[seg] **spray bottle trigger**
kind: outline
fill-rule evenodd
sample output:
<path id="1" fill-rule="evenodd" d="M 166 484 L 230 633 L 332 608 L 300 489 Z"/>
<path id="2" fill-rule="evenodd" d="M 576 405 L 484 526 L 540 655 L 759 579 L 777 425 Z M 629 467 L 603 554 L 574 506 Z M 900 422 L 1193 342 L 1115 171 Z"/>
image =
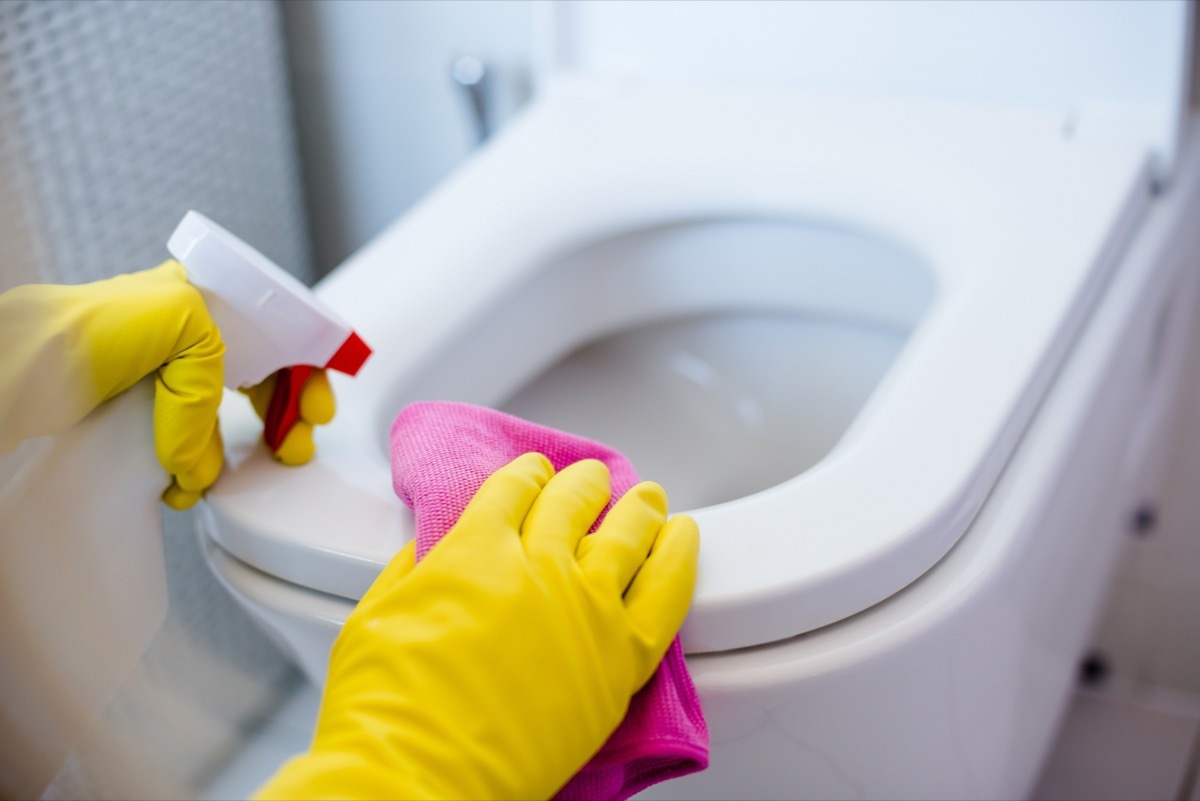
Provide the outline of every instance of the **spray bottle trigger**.
<path id="1" fill-rule="evenodd" d="M 287 435 L 300 417 L 299 411 L 300 399 L 304 384 L 315 369 L 307 364 L 283 368 L 277 372 L 275 386 L 270 399 L 264 421 L 264 440 L 273 454 L 278 451 Z"/>

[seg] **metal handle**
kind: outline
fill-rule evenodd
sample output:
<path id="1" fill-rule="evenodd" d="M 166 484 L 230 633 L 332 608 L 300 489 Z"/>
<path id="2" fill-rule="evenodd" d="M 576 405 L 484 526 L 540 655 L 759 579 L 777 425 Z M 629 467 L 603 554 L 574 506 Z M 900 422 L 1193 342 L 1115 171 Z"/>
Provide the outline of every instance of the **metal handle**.
<path id="1" fill-rule="evenodd" d="M 487 64 L 483 59 L 472 55 L 465 55 L 453 60 L 451 67 L 451 74 L 453 81 L 466 92 L 476 130 L 477 141 L 480 145 L 489 138 L 492 132 L 490 117 L 491 108 L 490 83 Z"/>

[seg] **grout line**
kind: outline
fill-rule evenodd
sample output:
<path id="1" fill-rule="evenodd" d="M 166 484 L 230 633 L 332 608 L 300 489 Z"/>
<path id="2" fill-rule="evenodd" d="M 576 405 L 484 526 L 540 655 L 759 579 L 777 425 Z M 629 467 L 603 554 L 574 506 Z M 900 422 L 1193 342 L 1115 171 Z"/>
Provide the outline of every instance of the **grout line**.
<path id="1" fill-rule="evenodd" d="M 1096 697 L 1104 697 L 1116 702 L 1130 704 L 1164 714 L 1200 719 L 1200 694 L 1153 684 L 1136 679 L 1120 676 L 1105 678 L 1103 685 L 1094 688 L 1084 687 L 1076 689 L 1079 693 Z"/>

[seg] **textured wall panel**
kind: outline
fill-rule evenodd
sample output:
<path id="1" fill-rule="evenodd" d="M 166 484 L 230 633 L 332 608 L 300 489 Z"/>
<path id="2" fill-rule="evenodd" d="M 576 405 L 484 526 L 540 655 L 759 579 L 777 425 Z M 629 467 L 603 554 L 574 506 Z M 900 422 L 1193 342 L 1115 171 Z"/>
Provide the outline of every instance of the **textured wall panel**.
<path id="1" fill-rule="evenodd" d="M 19 1 L 0 2 L 0 202 L 6 226 L 0 274 L 5 286 L 30 278 L 79 282 L 152 265 L 166 257 L 165 240 L 185 211 L 193 207 L 221 222 L 306 280 L 311 269 L 277 5 L 268 2 L 67 0 Z"/>

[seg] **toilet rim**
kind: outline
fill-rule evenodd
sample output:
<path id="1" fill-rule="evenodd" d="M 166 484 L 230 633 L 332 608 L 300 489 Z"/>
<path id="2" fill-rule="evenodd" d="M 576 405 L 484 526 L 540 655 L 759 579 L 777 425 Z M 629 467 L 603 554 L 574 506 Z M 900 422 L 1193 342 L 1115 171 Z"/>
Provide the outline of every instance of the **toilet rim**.
<path id="1" fill-rule="evenodd" d="M 915 119 L 904 106 L 888 102 L 877 113 L 900 128 L 895 141 L 860 137 L 861 111 L 832 106 L 824 119 L 810 108 L 772 107 L 747 93 L 722 104 L 637 91 L 588 102 L 608 105 L 601 143 L 573 121 L 568 104 L 544 102 L 446 185 L 322 283 L 317 292 L 351 321 L 378 354 L 354 382 L 335 380 L 340 415 L 318 437 L 318 457 L 302 470 L 281 469 L 254 446 L 258 426 L 239 398 L 221 408 L 230 466 L 209 496 L 209 529 L 223 548 L 269 574 L 350 599 L 361 595 L 387 558 L 412 536 L 411 516 L 395 498 L 375 423 L 385 389 L 550 251 L 624 228 L 737 211 L 800 218 L 846 219 L 915 245 L 939 277 L 939 296 L 840 445 L 820 464 L 787 482 L 740 499 L 694 511 L 702 531 L 701 574 L 685 637 L 690 651 L 725 650 L 779 640 L 842 619 L 887 598 L 924 573 L 951 548 L 979 508 L 1138 220 L 1146 199 L 1146 149 L 1135 141 L 1066 148 L 1042 115 L 998 120 L 983 110 L 943 110 Z M 791 151 L 769 163 L 739 145 L 767 123 L 777 124 L 776 137 L 800 130 L 821 142 L 845 147 L 833 161 Z M 689 154 L 662 158 L 664 143 L 684 141 L 699 119 L 705 122 L 704 153 L 722 160 L 707 183 L 685 177 Z M 653 188 L 631 204 L 614 172 L 633 163 Z M 447 226 L 465 216 L 485 219 L 469 242 L 446 240 Z M 1002 143 L 1019 151 L 1018 159 L 969 161 L 964 154 Z M 496 207 L 493 189 L 525 183 L 521 206 Z M 796 180 L 766 187 L 730 179 L 767 170 Z M 915 161 L 928 179 L 916 204 L 907 188 Z M 564 182 L 588 199 L 587 208 L 561 206 Z M 394 266 L 432 262 L 438 272 L 394 270 Z M 556 220 L 551 230 L 531 234 L 530 219 Z M 507 254 L 480 271 L 478 253 Z M 1012 325 L 1012 308 L 1025 309 L 1019 326 Z M 587 162 L 570 160 L 573 148 L 588 154 Z M 555 166 L 531 175 L 530 162 Z M 388 341 L 409 343 L 406 349 L 379 347 Z"/>

